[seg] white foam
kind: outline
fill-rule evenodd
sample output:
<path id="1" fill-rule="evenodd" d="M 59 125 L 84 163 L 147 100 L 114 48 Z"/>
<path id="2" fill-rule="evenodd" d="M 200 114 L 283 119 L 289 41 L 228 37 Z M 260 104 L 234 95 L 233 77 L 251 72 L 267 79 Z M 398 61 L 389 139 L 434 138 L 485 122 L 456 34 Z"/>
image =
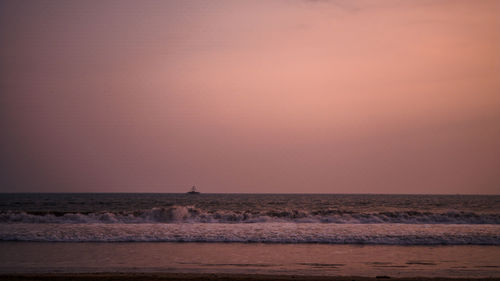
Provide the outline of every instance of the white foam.
<path id="1" fill-rule="evenodd" d="M 18 223 L 14 224 L 0 224 L 0 241 L 35 241 L 68 242 L 212 242 L 256 242 L 279 243 L 321 243 L 344 244 L 376 244 L 399 245 L 460 245 L 464 244 L 477 245 L 500 245 L 500 225 L 435 225 L 419 224 L 334 224 L 312 223 L 264 223 L 244 224 L 202 223 L 134 224 L 31 224 Z"/>

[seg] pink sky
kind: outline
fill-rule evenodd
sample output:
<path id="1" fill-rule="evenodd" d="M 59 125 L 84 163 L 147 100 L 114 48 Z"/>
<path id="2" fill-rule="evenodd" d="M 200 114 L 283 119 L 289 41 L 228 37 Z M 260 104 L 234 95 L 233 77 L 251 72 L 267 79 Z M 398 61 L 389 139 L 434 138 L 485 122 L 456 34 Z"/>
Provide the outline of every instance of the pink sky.
<path id="1" fill-rule="evenodd" d="M 0 1 L 0 117 L 2 154 L 0 192 L 28 191 L 77 192 L 184 192 L 194 183 L 204 192 L 345 193 L 470 193 L 500 194 L 500 10 L 500 1 L 320 1 L 285 0 L 259 1 Z"/>

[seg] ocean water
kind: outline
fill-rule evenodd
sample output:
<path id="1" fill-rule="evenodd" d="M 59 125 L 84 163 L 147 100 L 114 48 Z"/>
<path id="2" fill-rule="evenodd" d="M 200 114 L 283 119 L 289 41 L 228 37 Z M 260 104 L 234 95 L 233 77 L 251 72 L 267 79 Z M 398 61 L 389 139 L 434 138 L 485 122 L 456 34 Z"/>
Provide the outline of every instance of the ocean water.
<path id="1" fill-rule="evenodd" d="M 0 272 L 72 271 L 162 271 L 217 272 L 341 275 L 366 275 L 381 274 L 389 269 L 394 276 L 470 276 L 477 277 L 500 276 L 500 196 L 454 195 L 339 195 L 309 194 L 202 194 L 198 195 L 178 194 L 0 194 L 0 254 Z"/>

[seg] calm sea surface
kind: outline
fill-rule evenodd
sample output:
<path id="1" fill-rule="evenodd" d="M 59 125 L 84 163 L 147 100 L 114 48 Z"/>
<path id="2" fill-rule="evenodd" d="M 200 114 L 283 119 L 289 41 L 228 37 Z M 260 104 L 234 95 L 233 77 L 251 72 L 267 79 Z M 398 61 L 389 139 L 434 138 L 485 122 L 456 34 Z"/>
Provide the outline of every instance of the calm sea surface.
<path id="1" fill-rule="evenodd" d="M 424 195 L 352 195 L 270 194 L 202 194 L 198 195 L 176 194 L 0 194 L 0 272 L 42 272 L 63 271 L 74 272 L 119 271 L 225 272 L 287 274 L 348 275 L 373 275 L 390 273 L 395 276 L 445 276 L 500 277 L 500 196 Z"/>

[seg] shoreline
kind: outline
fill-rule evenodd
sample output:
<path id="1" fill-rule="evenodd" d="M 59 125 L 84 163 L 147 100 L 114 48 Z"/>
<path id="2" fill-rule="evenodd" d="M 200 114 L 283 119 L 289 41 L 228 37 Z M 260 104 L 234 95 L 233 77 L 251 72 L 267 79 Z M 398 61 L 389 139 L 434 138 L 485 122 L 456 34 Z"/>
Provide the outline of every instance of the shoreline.
<path id="1" fill-rule="evenodd" d="M 14 273 L 8 274 L 0 273 L 0 280 L 5 281 L 44 281 L 55 280 L 62 281 L 66 280 L 79 281 L 95 280 L 102 281 L 113 281 L 117 280 L 132 281 L 169 281 L 184 280 L 197 281 L 199 280 L 224 281 L 234 280 L 239 281 L 269 281 L 273 280 L 284 281 L 302 281 L 321 280 L 325 281 L 329 280 L 336 281 L 367 281 L 384 280 L 415 281 L 419 280 L 426 281 L 477 280 L 490 281 L 500 281 L 500 277 L 473 278 L 465 277 L 392 277 L 389 275 L 381 275 L 372 277 L 360 276 L 334 276 L 312 275 L 296 275 L 244 274 L 214 273 L 154 273 L 114 272 L 112 273 Z"/>
<path id="2" fill-rule="evenodd" d="M 388 276 L 396 280 L 500 280 L 500 266 L 498 262 L 498 246 L 446 246 L 442 247 L 398 246 L 299 244 L 268 244 L 212 243 L 78 243 L 6 242 L 0 244 L 0 280 L 146 280 L 261 280 L 388 280 L 377 276 Z M 342 276 L 361 276 L 356 279 Z M 416 279 L 417 275 L 425 278 Z"/>

